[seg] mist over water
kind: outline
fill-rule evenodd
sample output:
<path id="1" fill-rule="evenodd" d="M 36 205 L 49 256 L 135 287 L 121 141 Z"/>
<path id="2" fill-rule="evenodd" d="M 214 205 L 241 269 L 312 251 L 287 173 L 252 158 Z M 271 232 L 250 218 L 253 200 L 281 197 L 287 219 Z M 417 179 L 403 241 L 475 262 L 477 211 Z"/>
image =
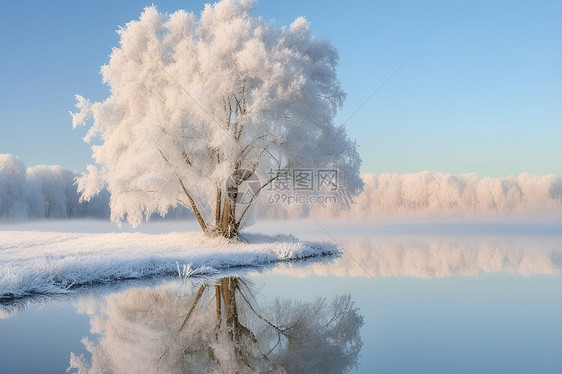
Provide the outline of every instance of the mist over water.
<path id="1" fill-rule="evenodd" d="M 334 262 L 314 264 L 298 270 L 278 268 L 275 272 L 297 274 L 304 277 L 312 274 L 360 277 L 365 277 L 366 268 L 370 275 L 388 277 L 406 276 L 426 279 L 447 277 L 458 275 L 475 277 L 482 274 L 503 273 L 527 276 L 542 274 L 559 275 L 562 267 L 562 247 L 559 236 L 548 238 L 541 238 L 525 236 L 467 236 L 463 235 L 393 236 L 362 235 L 351 237 L 339 237 L 338 242 L 344 250 L 343 258 Z"/>

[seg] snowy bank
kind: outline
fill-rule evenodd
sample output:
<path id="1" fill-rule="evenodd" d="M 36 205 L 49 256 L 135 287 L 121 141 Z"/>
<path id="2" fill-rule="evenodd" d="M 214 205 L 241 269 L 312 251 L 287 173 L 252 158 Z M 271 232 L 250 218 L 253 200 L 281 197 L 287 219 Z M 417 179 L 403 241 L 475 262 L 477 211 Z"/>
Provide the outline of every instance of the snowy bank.
<path id="1" fill-rule="evenodd" d="M 21 231 L 0 231 L 0 300 L 19 298 L 33 295 L 66 293 L 72 288 L 127 279 L 142 279 L 150 277 L 179 274 L 183 276 L 211 274 L 236 267 L 260 266 L 276 262 L 301 259 L 318 256 L 339 254 L 338 246 L 328 243 L 302 242 L 291 236 L 267 236 L 256 234 L 246 234 L 242 237 L 246 242 L 231 242 L 222 238 L 209 238 L 198 232 L 174 233 L 155 235 L 139 233 L 84 233 Z"/>

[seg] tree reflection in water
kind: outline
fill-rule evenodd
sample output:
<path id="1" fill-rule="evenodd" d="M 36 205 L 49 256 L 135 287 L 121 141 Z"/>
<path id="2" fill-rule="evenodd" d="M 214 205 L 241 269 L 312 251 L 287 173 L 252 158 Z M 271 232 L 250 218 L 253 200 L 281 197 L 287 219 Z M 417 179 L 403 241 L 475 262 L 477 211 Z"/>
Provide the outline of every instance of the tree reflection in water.
<path id="1" fill-rule="evenodd" d="M 258 306 L 251 287 L 244 279 L 236 277 L 224 277 L 215 284 L 204 284 L 182 297 L 170 287 L 135 289 L 107 296 L 104 303 L 91 301 L 81 305 L 91 316 L 91 332 L 99 335 L 95 342 L 85 337 L 82 341 L 92 359 L 71 353 L 70 368 L 78 369 L 78 373 L 311 373 L 345 373 L 355 366 L 362 343 L 359 332 L 363 322 L 349 295 L 339 296 L 330 301 L 321 298 L 307 303 L 277 299 L 266 306 Z"/>

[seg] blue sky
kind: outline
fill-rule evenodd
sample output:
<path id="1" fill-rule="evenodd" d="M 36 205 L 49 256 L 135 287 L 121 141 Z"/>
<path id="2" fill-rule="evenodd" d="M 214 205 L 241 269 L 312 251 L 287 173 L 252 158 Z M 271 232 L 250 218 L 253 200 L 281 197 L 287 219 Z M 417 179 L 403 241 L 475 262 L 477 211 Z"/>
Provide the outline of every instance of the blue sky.
<path id="1" fill-rule="evenodd" d="M 313 33 L 318 37 L 329 39 L 340 52 L 339 76 L 349 97 L 335 122 L 342 123 L 411 55 L 411 60 L 346 124 L 350 135 L 357 140 L 363 160 L 362 172 L 388 172 L 405 173 L 423 170 L 452 173 L 476 172 L 481 175 L 500 176 L 525 172 L 562 175 L 562 1 L 389 1 L 286 1 L 260 0 L 254 14 L 276 20 L 277 25 L 286 25 L 298 16 L 305 16 L 312 24 Z M 73 110 L 75 93 L 93 100 L 103 100 L 108 94 L 107 86 L 102 85 L 99 69 L 119 40 L 114 29 L 137 17 L 150 1 L 102 1 L 85 2 L 3 1 L 0 7 L 0 153 L 16 153 L 27 165 L 56 164 L 79 171 L 91 162 L 89 145 L 83 143 L 84 129 L 72 130 L 68 110 Z M 161 12 L 172 12 L 181 8 L 200 12 L 203 1 L 154 1 Z"/>

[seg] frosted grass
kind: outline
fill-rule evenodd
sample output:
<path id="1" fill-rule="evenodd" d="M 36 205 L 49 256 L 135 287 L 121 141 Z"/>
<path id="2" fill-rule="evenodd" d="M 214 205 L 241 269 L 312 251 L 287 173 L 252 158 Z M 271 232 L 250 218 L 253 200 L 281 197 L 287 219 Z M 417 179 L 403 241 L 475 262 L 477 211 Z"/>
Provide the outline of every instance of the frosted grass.
<path id="1" fill-rule="evenodd" d="M 21 231 L 0 231 L 0 300 L 19 298 L 35 295 L 64 294 L 77 287 L 114 282 L 120 280 L 140 279 L 177 274 L 181 276 L 201 276 L 236 267 L 256 267 L 283 261 L 303 259 L 312 257 L 338 254 L 339 250 L 335 244 L 300 241 L 290 235 L 268 236 L 257 234 L 245 234 L 242 242 L 229 241 L 223 238 L 209 238 L 198 232 L 170 233 L 155 235 L 139 233 L 84 233 Z"/>

